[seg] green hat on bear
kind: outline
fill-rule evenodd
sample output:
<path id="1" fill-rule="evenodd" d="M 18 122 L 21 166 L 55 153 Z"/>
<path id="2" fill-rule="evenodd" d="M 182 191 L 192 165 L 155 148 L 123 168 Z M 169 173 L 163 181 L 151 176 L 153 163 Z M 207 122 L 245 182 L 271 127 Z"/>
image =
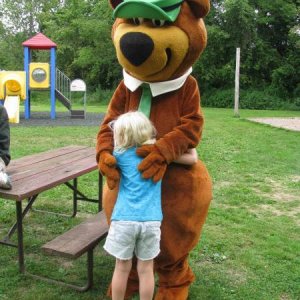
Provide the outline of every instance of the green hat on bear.
<path id="1" fill-rule="evenodd" d="M 125 0 L 115 8 L 114 13 L 114 17 L 125 18 L 138 18 L 140 17 L 149 19 L 164 20 L 171 21 L 171 22 L 175 21 L 180 11 L 181 5 L 184 0 Z"/>

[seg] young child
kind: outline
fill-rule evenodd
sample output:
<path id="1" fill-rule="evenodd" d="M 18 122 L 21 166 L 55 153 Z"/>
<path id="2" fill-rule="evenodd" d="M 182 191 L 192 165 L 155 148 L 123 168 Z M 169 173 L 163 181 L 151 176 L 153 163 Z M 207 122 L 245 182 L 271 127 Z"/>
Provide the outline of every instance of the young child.
<path id="1" fill-rule="evenodd" d="M 7 113 L 5 108 L 4 107 L 0 105 L 0 188 L 5 189 L 10 189 L 12 188 L 10 179 L 6 172 L 6 166 L 9 164 L 10 160 L 10 155 L 9 151 L 10 143 L 10 131 Z"/>
<path id="2" fill-rule="evenodd" d="M 149 119 L 142 113 L 137 111 L 125 113 L 112 122 L 112 128 L 114 136 L 114 150 L 113 154 L 117 161 L 117 165 L 121 173 L 118 197 L 112 214 L 109 232 L 104 247 L 107 252 L 116 257 L 116 263 L 112 281 L 112 300 L 124 300 L 128 276 L 132 266 L 132 259 L 134 252 L 137 258 L 137 269 L 139 277 L 139 291 L 141 300 L 149 300 L 153 298 L 154 288 L 154 283 L 153 260 L 160 252 L 160 227 L 162 219 L 161 198 L 161 181 L 155 183 L 151 180 L 146 180 L 142 178 L 141 174 L 138 170 L 138 166 L 143 159 L 136 154 L 136 148 L 146 144 L 154 144 L 156 131 Z M 197 160 L 197 153 L 195 149 L 191 149 L 180 157 L 176 162 L 184 164 L 194 164 Z"/>

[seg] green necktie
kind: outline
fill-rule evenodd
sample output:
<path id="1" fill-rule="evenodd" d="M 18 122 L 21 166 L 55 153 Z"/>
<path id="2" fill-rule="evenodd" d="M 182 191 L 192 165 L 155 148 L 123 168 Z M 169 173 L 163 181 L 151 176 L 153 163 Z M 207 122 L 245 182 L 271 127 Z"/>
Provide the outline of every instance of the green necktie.
<path id="1" fill-rule="evenodd" d="M 151 106 L 151 102 L 152 96 L 149 84 L 144 83 L 141 85 L 142 89 L 142 94 L 139 105 L 138 111 L 142 112 L 143 113 L 149 118 L 150 116 Z"/>

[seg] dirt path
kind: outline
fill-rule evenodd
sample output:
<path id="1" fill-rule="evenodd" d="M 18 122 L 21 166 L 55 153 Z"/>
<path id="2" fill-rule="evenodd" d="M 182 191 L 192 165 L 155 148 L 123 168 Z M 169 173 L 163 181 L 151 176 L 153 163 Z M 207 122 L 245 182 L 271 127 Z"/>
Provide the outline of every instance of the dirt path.
<path id="1" fill-rule="evenodd" d="M 300 117 L 291 117 L 283 118 L 279 117 L 276 117 L 272 118 L 248 118 L 248 120 L 255 122 L 266 124 L 276 127 L 283 128 L 289 130 L 296 131 L 300 131 Z"/>

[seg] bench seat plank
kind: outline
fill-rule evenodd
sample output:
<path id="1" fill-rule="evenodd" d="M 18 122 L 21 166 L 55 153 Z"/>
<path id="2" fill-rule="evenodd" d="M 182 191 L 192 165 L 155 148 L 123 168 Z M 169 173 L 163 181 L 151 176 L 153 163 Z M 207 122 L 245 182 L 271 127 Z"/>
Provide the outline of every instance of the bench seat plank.
<path id="1" fill-rule="evenodd" d="M 93 247 L 105 237 L 108 231 L 108 226 L 105 214 L 102 210 L 101 212 L 78 225 L 68 231 L 42 246 L 42 250 L 49 254 L 62 256 L 63 257 L 74 259 L 79 257 L 83 254 L 89 249 Z"/>

